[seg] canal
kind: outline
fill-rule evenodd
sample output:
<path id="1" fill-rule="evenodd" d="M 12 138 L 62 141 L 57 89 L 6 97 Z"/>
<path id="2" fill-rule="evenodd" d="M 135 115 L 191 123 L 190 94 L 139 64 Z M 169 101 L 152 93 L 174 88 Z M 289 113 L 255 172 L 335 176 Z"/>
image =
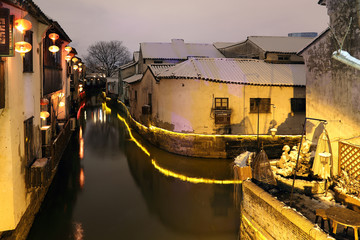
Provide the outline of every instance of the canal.
<path id="1" fill-rule="evenodd" d="M 75 132 L 64 154 L 53 182 L 29 233 L 28 240 L 103 239 L 202 239 L 207 240 L 238 239 L 239 219 L 240 215 L 233 202 L 234 185 L 226 185 L 210 183 L 195 183 L 199 179 L 218 179 L 223 180 L 232 178 L 231 160 L 192 158 L 176 155 L 163 151 L 149 144 L 134 132 L 130 132 L 120 113 L 101 104 L 99 96 L 93 96 L 86 99 L 86 104 L 79 115 L 81 124 L 79 131 Z"/>

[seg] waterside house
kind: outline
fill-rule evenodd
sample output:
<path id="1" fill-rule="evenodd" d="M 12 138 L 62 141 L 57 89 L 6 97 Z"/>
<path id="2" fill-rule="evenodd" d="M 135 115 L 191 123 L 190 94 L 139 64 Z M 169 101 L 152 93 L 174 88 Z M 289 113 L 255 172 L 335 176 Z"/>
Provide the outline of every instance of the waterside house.
<path id="1" fill-rule="evenodd" d="M 180 132 L 206 134 L 261 134 L 270 134 L 270 129 L 277 128 L 278 134 L 300 134 L 302 128 L 301 124 L 305 117 L 305 72 L 303 64 L 271 64 L 262 60 L 244 59 L 209 58 L 191 58 L 174 66 L 168 66 L 150 65 L 140 80 L 130 83 L 130 112 L 135 119 L 147 125 L 154 125 L 171 131 Z M 257 127 L 259 117 L 259 130 Z"/>
<path id="2" fill-rule="evenodd" d="M 30 0 L 21 1 L 13 0 L 7 0 L 0 3 L 1 36 L 5 36 L 0 42 L 0 170 L 0 238 L 5 238 L 15 232 L 17 239 L 25 239 L 35 214 L 38 210 L 55 171 L 58 161 L 70 135 L 70 126 L 69 122 L 71 101 L 70 80 L 76 75 L 65 60 L 66 52 L 64 47 L 72 41 L 58 23 L 46 16 L 36 4 Z M 22 56 L 17 52 L 23 49 L 17 47 L 20 41 L 26 41 L 33 48 Z M 14 27 L 24 18 L 29 28 L 22 32 Z M 48 50 L 53 44 L 60 50 L 53 53 Z M 50 34 L 55 37 L 50 40 Z"/>

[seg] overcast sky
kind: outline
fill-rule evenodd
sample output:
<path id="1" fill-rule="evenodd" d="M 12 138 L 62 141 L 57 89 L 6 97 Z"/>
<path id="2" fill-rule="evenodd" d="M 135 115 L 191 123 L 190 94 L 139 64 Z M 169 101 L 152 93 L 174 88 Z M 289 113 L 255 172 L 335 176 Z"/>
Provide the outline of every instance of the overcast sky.
<path id="1" fill-rule="evenodd" d="M 60 1 L 50 0 L 33 0 L 45 14 L 59 23 L 72 40 L 71 46 L 76 48 L 80 56 L 86 55 L 88 46 L 98 41 L 120 40 L 131 52 L 139 50 L 139 42 L 169 42 L 174 38 L 181 38 L 187 43 L 238 42 L 245 40 L 247 36 L 258 36 L 262 35 L 285 36 L 291 32 L 322 32 L 328 25 L 329 20 L 326 11 L 326 7 L 317 4 L 318 0 L 175 0 L 64 0 Z"/>

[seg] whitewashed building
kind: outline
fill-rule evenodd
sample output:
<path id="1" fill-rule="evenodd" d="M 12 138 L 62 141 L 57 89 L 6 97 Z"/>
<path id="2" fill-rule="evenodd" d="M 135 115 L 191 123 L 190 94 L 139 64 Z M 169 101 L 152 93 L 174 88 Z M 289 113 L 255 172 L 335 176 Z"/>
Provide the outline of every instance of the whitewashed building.
<path id="1" fill-rule="evenodd" d="M 243 59 L 208 58 L 190 58 L 186 61 L 170 66 L 151 65 L 147 70 L 142 78 L 130 83 L 130 112 L 134 118 L 146 124 L 152 124 L 173 131 L 179 132 L 213 134 L 269 134 L 271 128 L 278 128 L 278 134 L 300 134 L 305 115 L 305 70 L 303 64 L 270 64 L 261 60 Z"/>

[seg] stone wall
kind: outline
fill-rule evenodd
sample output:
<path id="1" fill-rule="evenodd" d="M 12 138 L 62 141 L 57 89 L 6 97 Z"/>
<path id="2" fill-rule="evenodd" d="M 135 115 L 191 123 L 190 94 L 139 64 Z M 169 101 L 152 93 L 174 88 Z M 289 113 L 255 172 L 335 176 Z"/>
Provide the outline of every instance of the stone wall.
<path id="1" fill-rule="evenodd" d="M 245 151 L 256 151 L 258 146 L 257 137 L 256 135 L 208 135 L 202 134 L 180 133 L 166 130 L 151 126 L 150 128 L 139 123 L 132 118 L 127 108 L 122 102 L 118 101 L 117 107 L 126 114 L 126 119 L 132 128 L 136 130 L 141 135 L 151 143 L 160 148 L 169 152 L 187 156 L 211 158 L 233 158 Z M 283 146 L 286 144 L 290 146 L 293 146 L 300 142 L 301 136 L 281 136 L 281 135 L 273 137 L 269 135 L 260 135 L 259 138 L 260 146 L 263 145 L 264 149 L 268 155 L 269 159 L 280 158 Z"/>
<path id="2" fill-rule="evenodd" d="M 243 196 L 241 210 L 241 224 L 240 229 L 241 239 L 278 239 L 276 240 L 301 239 L 305 240 L 308 239 L 333 239 L 314 224 L 304 217 L 292 209 L 276 199 L 255 184 L 249 181 L 245 181 L 243 184 Z"/>

